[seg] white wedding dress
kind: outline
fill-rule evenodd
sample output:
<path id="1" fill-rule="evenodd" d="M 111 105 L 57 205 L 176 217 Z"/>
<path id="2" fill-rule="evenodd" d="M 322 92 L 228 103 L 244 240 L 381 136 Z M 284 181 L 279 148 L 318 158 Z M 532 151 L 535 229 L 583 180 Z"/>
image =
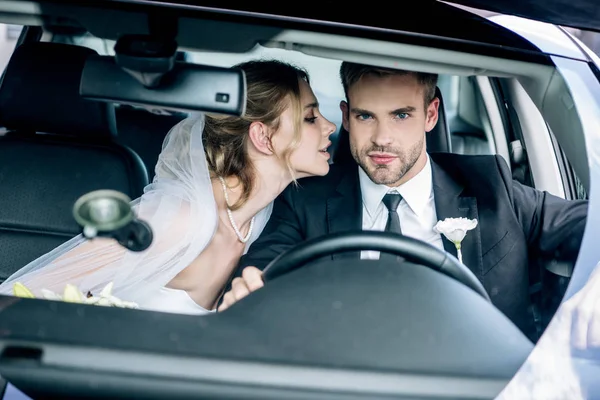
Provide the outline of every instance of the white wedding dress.
<path id="1" fill-rule="evenodd" d="M 200 114 L 184 120 L 171 129 L 165 140 L 156 167 L 156 174 L 152 183 L 146 187 L 142 196 L 131 203 L 138 216 L 148 222 L 153 229 L 154 241 L 146 251 L 134 252 L 127 250 L 114 241 L 107 239 L 97 239 L 87 242 L 81 234 L 30 263 L 9 277 L 0 287 L 0 294 L 13 295 L 13 284 L 20 281 L 38 297 L 43 297 L 42 288 L 61 294 L 67 283 L 75 285 L 84 293 L 96 294 L 109 283 L 114 282 L 112 294 L 122 300 L 137 303 L 141 309 L 188 314 L 204 314 L 210 312 L 193 301 L 187 292 L 166 287 L 169 282 L 198 256 L 210 242 L 217 227 L 218 215 L 202 139 L 204 124 L 204 115 Z M 272 207 L 272 203 L 256 215 L 252 235 L 246 246 L 245 253 L 250 245 L 260 234 L 269 218 Z"/>

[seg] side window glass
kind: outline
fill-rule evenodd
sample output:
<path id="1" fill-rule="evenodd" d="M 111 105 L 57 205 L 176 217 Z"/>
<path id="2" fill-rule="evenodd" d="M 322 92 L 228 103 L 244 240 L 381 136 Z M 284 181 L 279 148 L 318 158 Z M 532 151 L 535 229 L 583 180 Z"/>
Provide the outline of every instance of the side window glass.
<path id="1" fill-rule="evenodd" d="M 0 83 L 10 59 L 13 53 L 22 30 L 24 26 L 5 24 L 0 24 L 0 77 Z M 0 125 L 0 136 L 3 136 L 6 132 L 6 128 Z"/>
<path id="2" fill-rule="evenodd" d="M 477 155 L 486 154 L 494 154 L 493 134 L 485 106 L 474 77 L 465 77 L 445 75 L 440 75 L 438 85 L 444 99 L 446 113 L 451 134 L 453 153 Z"/>
<path id="3" fill-rule="evenodd" d="M 56 43 L 63 43 L 91 48 L 101 55 L 114 55 L 114 49 L 115 41 L 98 38 L 87 32 L 86 33 L 74 35 L 75 34 L 53 34 L 50 41 Z"/>
<path id="4" fill-rule="evenodd" d="M 575 184 L 576 196 L 577 199 L 588 199 L 588 195 L 578 176 L 576 175 L 574 171 L 573 170 L 574 184 Z"/>
<path id="5" fill-rule="evenodd" d="M 567 198 L 574 199 L 588 199 L 588 193 L 574 169 L 565 154 L 551 129 L 548 127 L 550 135 L 559 166 L 561 175 Z"/>
<path id="6" fill-rule="evenodd" d="M 4 71 L 16 46 L 17 41 L 21 33 L 23 26 L 18 25 L 0 24 L 0 71 Z"/>

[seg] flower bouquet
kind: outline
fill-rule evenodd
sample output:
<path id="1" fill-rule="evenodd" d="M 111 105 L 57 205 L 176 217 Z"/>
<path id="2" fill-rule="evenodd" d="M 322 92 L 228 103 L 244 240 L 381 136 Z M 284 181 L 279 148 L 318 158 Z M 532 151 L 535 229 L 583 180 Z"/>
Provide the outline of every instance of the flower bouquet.
<path id="1" fill-rule="evenodd" d="M 86 304 L 103 306 L 125 308 L 139 308 L 137 304 L 133 302 L 124 301 L 112 295 L 113 282 L 109 282 L 96 297 L 89 292 L 85 295 L 74 285 L 68 284 L 65 287 L 62 295 L 46 289 L 42 289 L 42 294 L 44 299 L 74 303 Z M 13 293 L 15 297 L 30 298 L 36 298 L 34 294 L 24 285 L 17 281 L 13 286 Z"/>

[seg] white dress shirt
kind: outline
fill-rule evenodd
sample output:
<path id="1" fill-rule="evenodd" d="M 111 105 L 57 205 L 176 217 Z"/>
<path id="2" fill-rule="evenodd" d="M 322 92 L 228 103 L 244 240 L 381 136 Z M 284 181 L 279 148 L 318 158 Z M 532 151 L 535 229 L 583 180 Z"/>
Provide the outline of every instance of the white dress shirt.
<path id="1" fill-rule="evenodd" d="M 432 171 L 429 157 L 427 157 L 426 165 L 416 176 L 398 187 L 394 188 L 374 183 L 359 166 L 359 180 L 362 194 L 363 208 L 363 217 L 362 226 L 363 230 L 372 230 L 385 231 L 388 215 L 388 210 L 381 200 L 388 193 L 398 192 L 402 197 L 397 212 L 399 216 L 401 229 L 404 235 L 418 239 L 444 250 L 441 235 L 435 232 L 433 228 L 437 221 L 432 180 Z M 361 259 L 379 259 L 379 252 L 372 251 L 361 251 Z"/>

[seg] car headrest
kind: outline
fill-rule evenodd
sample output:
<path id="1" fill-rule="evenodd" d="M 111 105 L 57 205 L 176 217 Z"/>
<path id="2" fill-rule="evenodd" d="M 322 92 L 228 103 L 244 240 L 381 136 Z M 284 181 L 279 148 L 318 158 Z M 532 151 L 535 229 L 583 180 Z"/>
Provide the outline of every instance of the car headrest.
<path id="1" fill-rule="evenodd" d="M 440 101 L 438 112 L 438 121 L 436 125 L 430 132 L 426 133 L 426 147 L 428 153 L 443 152 L 448 153 L 452 152 L 450 132 L 442 96 L 440 89 L 436 87 L 436 96 Z M 333 163 L 343 163 L 353 160 L 350 149 L 348 132 L 341 126 L 338 134 L 336 150 L 334 150 Z"/>
<path id="2" fill-rule="evenodd" d="M 436 96 L 440 101 L 438 109 L 438 121 L 434 128 L 426 134 L 427 150 L 430 153 L 439 152 L 452 153 L 452 145 L 450 131 L 443 98 L 440 89 L 436 86 Z"/>
<path id="3" fill-rule="evenodd" d="M 88 48 L 66 44 L 37 42 L 23 44 L 17 47 L 8 64 L 0 90 L 0 124 L 7 129 L 16 133 L 35 133 L 39 132 L 78 137 L 88 139 L 110 138 L 116 134 L 115 110 L 113 104 L 83 99 L 79 94 L 80 82 L 85 62 L 88 56 L 98 53 Z"/>

